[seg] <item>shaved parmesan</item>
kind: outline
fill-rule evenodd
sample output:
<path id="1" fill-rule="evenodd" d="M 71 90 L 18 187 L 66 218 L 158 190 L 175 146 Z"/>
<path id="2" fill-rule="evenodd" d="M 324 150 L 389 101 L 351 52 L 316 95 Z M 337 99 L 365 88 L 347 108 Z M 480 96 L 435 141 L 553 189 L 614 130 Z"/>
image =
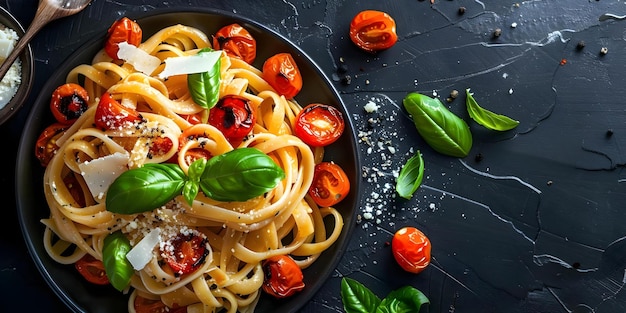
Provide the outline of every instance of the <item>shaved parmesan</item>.
<path id="1" fill-rule="evenodd" d="M 161 231 L 160 228 L 155 228 L 149 233 L 127 253 L 126 257 L 133 267 L 137 271 L 141 270 L 149 263 L 153 256 L 153 251 L 155 246 L 159 243 Z"/>
<path id="2" fill-rule="evenodd" d="M 172 57 L 165 59 L 165 69 L 159 74 L 159 78 L 164 79 L 170 76 L 186 74 L 202 73 L 210 71 L 215 65 L 222 55 L 222 51 L 212 51 L 188 56 Z"/>
<path id="3" fill-rule="evenodd" d="M 117 54 L 118 58 L 121 59 L 130 64 L 137 70 L 147 75 L 151 75 L 161 63 L 160 59 L 152 55 L 137 47 L 126 42 L 122 42 L 118 44 L 119 50 Z"/>
<path id="4" fill-rule="evenodd" d="M 104 195 L 114 180 L 120 175 L 128 169 L 127 165 L 129 161 L 129 154 L 117 152 L 116 153 L 95 159 L 94 160 L 77 164 L 85 181 L 94 199 L 99 200 L 104 199 Z"/>

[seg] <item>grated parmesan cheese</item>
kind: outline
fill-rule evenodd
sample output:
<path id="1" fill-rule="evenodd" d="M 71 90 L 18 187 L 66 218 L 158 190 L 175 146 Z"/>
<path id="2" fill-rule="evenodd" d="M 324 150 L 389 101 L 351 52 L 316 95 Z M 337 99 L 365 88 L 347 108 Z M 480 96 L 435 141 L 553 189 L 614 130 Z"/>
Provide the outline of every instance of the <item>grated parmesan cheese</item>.
<path id="1" fill-rule="evenodd" d="M 0 83 L 0 109 L 7 105 L 10 100 L 12 99 L 21 83 L 21 75 L 22 69 L 21 60 L 18 58 L 12 65 Z M 12 51 L 19 38 L 18 34 L 14 30 L 0 24 L 0 62 L 4 62 L 9 53 Z"/>

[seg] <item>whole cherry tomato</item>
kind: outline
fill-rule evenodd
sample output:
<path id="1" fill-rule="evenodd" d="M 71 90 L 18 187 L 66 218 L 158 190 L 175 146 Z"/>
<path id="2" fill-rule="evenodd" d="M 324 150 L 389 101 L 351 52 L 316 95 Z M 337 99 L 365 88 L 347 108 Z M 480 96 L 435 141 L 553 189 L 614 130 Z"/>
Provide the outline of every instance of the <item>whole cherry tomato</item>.
<path id="1" fill-rule="evenodd" d="M 329 162 L 321 162 L 315 166 L 313 182 L 309 189 L 308 194 L 311 196 L 315 203 L 322 207 L 327 207 L 332 206 L 338 203 L 346 197 L 350 190 L 350 183 L 346 174 L 340 166 L 335 163 Z"/>
<path id="2" fill-rule="evenodd" d="M 213 37 L 213 48 L 217 50 L 224 50 L 228 55 L 242 59 L 246 63 L 251 64 L 256 57 L 256 41 L 248 31 L 237 23 L 235 23 L 222 27 Z"/>
<path id="3" fill-rule="evenodd" d="M 98 260 L 89 254 L 86 254 L 74 264 L 79 273 L 88 281 L 91 283 L 101 285 L 105 285 L 109 284 L 109 280 L 106 274 L 103 263 L 102 261 Z"/>
<path id="4" fill-rule="evenodd" d="M 220 99 L 216 105 L 210 109 L 208 123 L 214 126 L 220 130 L 231 144 L 238 145 L 252 130 L 256 122 L 256 117 L 248 99 L 240 96 L 232 95 L 228 95 Z"/>
<path id="5" fill-rule="evenodd" d="M 431 256 L 431 244 L 429 239 L 419 230 L 413 227 L 404 227 L 397 231 L 394 235 L 391 246 L 393 255 L 396 261 L 405 271 L 413 273 L 418 273 L 425 269 L 430 264 Z"/>
<path id="6" fill-rule="evenodd" d="M 351 22 L 350 27 L 350 38 L 358 47 L 366 51 L 371 52 L 387 49 L 394 45 L 397 41 L 396 26 L 394 19 L 391 16 L 384 12 L 372 10 L 365 10 L 356 15 Z"/>
<path id="7" fill-rule="evenodd" d="M 138 46 L 140 45 L 142 38 L 142 28 L 135 22 L 126 17 L 124 17 L 114 22 L 108 30 L 107 38 L 104 49 L 108 56 L 115 60 L 119 59 L 117 55 L 119 48 L 119 43 L 126 42 L 131 45 Z"/>
<path id="8" fill-rule="evenodd" d="M 208 240 L 205 235 L 197 231 L 193 231 L 188 233 L 181 233 L 166 243 L 161 250 L 167 263 L 175 273 L 175 275 L 182 275 L 193 272 L 204 263 L 206 258 L 210 251 L 208 244 Z"/>
<path id="9" fill-rule="evenodd" d="M 265 280 L 262 288 L 267 293 L 277 298 L 283 298 L 291 296 L 297 292 L 301 291 L 305 286 L 301 269 L 292 258 L 286 255 L 280 255 L 278 256 L 270 257 L 262 262 L 262 266 L 265 274 Z"/>
<path id="10" fill-rule="evenodd" d="M 141 121 L 141 115 L 134 109 L 125 107 L 116 100 L 111 97 L 110 93 L 105 92 L 101 97 L 95 112 L 95 126 L 103 130 L 118 129 Z"/>
<path id="11" fill-rule="evenodd" d="M 86 90 L 80 85 L 73 83 L 66 83 L 56 88 L 52 95 L 50 103 L 50 108 L 53 115 L 57 121 L 63 124 L 71 124 L 88 109 L 88 104 L 89 96 Z"/>
<path id="12" fill-rule="evenodd" d="M 171 308 L 167 306 L 160 300 L 153 300 L 145 298 L 140 296 L 136 296 L 133 304 L 136 313 L 187 313 L 187 306 L 175 306 Z"/>
<path id="13" fill-rule="evenodd" d="M 285 98 L 290 99 L 299 93 L 302 87 L 302 79 L 300 71 L 293 57 L 288 53 L 279 53 L 267 59 L 264 63 L 262 70 L 262 77 L 275 89 L 278 94 L 285 96 Z"/>
<path id="14" fill-rule="evenodd" d="M 52 158 L 59 148 L 56 143 L 57 140 L 69 126 L 58 122 L 51 125 L 44 129 L 38 138 L 35 145 L 35 155 L 40 162 L 43 167 L 46 167 Z"/>
<path id="15" fill-rule="evenodd" d="M 336 141 L 343 133 L 345 126 L 345 122 L 342 113 L 336 108 L 332 106 L 323 104 L 310 104 L 300 111 L 296 118 L 294 130 L 294 134 L 310 146 L 319 147 L 328 145 Z"/>

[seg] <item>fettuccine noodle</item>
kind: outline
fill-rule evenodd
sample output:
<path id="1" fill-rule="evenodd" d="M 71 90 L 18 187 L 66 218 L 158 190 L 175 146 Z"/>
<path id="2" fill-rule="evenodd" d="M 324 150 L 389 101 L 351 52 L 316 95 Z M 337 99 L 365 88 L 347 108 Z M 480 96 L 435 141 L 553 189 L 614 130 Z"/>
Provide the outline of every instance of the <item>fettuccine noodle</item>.
<path id="1" fill-rule="evenodd" d="M 87 253 L 102 261 L 103 238 L 116 231 L 122 231 L 134 246 L 155 227 L 162 229 L 161 240 L 166 242 L 168 234 L 194 230 L 207 236 L 211 250 L 203 265 L 191 274 L 177 275 L 164 263 L 156 245 L 152 260 L 132 277 L 129 292 L 129 311 L 134 313 L 133 300 L 137 296 L 161 301 L 170 307 L 188 306 L 188 312 L 252 312 L 259 298 L 264 277 L 261 262 L 270 256 L 290 254 L 301 268 L 306 268 L 337 240 L 343 225 L 341 214 L 333 207 L 319 207 L 306 195 L 313 178 L 314 165 L 323 159 L 323 148 L 313 149 L 292 134 L 294 120 L 301 108 L 297 103 L 277 94 L 262 77 L 260 70 L 236 58 L 232 58 L 223 53 L 221 57 L 221 75 L 220 98 L 226 95 L 238 95 L 250 100 L 258 118 L 252 134 L 234 148 L 218 129 L 208 124 L 192 124 L 183 117 L 205 111 L 191 99 L 185 74 L 163 80 L 155 75 L 164 69 L 162 64 L 151 76 L 136 71 L 132 65 L 116 63 L 99 54 L 92 63 L 76 66 L 67 76 L 66 81 L 82 85 L 89 92 L 89 108 L 57 141 L 59 149 L 46 168 L 44 176 L 45 195 L 50 211 L 50 218 L 41 221 L 46 225 L 45 246 L 50 256 L 59 263 L 73 264 Z M 268 193 L 244 202 L 221 202 L 213 200 L 199 193 L 191 206 L 180 196 L 161 207 L 145 213 L 126 215 L 106 211 L 104 195 L 93 196 L 81 175 L 80 164 L 117 153 L 129 155 L 127 167 L 132 170 L 148 163 L 161 163 L 175 158 L 185 173 L 189 167 L 184 155 L 192 149 L 203 148 L 215 156 L 242 147 L 255 147 L 268 155 L 285 171 L 285 177 L 279 185 Z M 181 24 L 161 29 L 138 47 L 163 61 L 169 57 L 195 54 L 200 49 L 211 46 L 209 38 L 200 30 Z M 103 131 L 94 127 L 94 117 L 99 97 L 106 91 L 123 105 L 138 109 L 146 123 L 134 129 L 110 130 Z M 170 150 L 153 156 L 148 149 L 155 138 L 168 138 L 173 144 Z M 86 200 L 85 206 L 77 204 L 66 182 L 66 177 L 75 177 Z M 193 137 L 182 145 L 179 139 L 184 130 Z M 325 220 L 332 221 L 333 228 L 325 228 Z"/>

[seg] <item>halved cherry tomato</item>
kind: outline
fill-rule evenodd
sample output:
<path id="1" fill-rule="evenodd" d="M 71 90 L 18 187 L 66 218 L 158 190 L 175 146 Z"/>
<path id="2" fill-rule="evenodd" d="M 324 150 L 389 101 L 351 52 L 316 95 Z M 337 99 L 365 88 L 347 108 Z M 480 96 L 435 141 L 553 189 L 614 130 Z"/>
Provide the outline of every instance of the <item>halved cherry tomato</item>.
<path id="1" fill-rule="evenodd" d="M 208 123 L 216 127 L 221 131 L 231 144 L 238 145 L 252 130 L 256 122 L 256 117 L 248 99 L 240 96 L 232 95 L 228 95 L 220 99 L 216 105 L 210 109 Z"/>
<path id="2" fill-rule="evenodd" d="M 161 251 L 167 263 L 177 276 L 186 274 L 194 271 L 204 263 L 206 258 L 210 251 L 208 244 L 208 240 L 205 235 L 197 231 L 191 231 L 186 233 L 180 233 L 174 238 L 167 242 L 163 247 Z"/>
<path id="3" fill-rule="evenodd" d="M 299 93 L 302 87 L 302 78 L 298 66 L 290 53 L 279 53 L 267 59 L 264 63 L 262 70 L 262 77 L 275 89 L 278 94 L 285 96 L 285 98 L 290 99 Z"/>
<path id="4" fill-rule="evenodd" d="M 338 203 L 346 197 L 350 190 L 350 183 L 346 174 L 338 164 L 331 162 L 321 162 L 315 166 L 313 182 L 309 189 L 308 194 L 311 196 L 315 203 L 322 207 L 327 207 L 332 206 Z"/>
<path id="5" fill-rule="evenodd" d="M 38 138 L 35 145 L 35 155 L 40 162 L 43 167 L 46 167 L 52 158 L 59 148 L 56 144 L 57 140 L 69 126 L 57 122 L 45 128 Z"/>
<path id="6" fill-rule="evenodd" d="M 396 24 L 393 18 L 388 14 L 384 12 L 373 10 L 365 10 L 356 15 L 351 22 L 350 27 L 350 38 L 358 47 L 366 51 L 371 52 L 387 49 L 394 45 L 397 41 Z"/>
<path id="7" fill-rule="evenodd" d="M 133 304 L 136 313 L 187 313 L 187 306 L 179 306 L 175 305 L 171 308 L 167 306 L 160 300 L 153 300 L 145 298 L 140 296 L 136 296 Z"/>
<path id="8" fill-rule="evenodd" d="M 246 63 L 251 64 L 256 57 L 256 41 L 247 30 L 238 24 L 234 23 L 223 27 L 213 36 L 213 48 L 217 50 L 224 50 L 228 55 L 242 59 Z"/>
<path id="9" fill-rule="evenodd" d="M 278 256 L 270 257 L 262 262 L 262 265 L 265 275 L 264 283 L 262 288 L 267 293 L 277 298 L 283 298 L 291 296 L 297 292 L 301 291 L 305 286 L 301 269 L 292 258 L 286 255 L 280 255 Z"/>
<path id="10" fill-rule="evenodd" d="M 319 147 L 328 145 L 336 141 L 343 133 L 345 126 L 345 122 L 342 114 L 339 110 L 332 106 L 323 104 L 310 104 L 300 111 L 296 118 L 294 130 L 295 135 L 306 143 L 311 146 Z"/>
<path id="11" fill-rule="evenodd" d="M 108 276 L 107 278 L 106 274 L 105 269 L 102 261 L 98 260 L 89 254 L 86 254 L 74 264 L 79 273 L 88 281 L 91 283 L 101 285 L 105 285 L 109 284 Z"/>
<path id="12" fill-rule="evenodd" d="M 430 264 L 431 256 L 431 244 L 429 239 L 419 230 L 413 227 L 404 227 L 397 231 L 394 235 L 391 246 L 393 255 L 396 261 L 405 271 L 413 273 L 418 273 L 425 269 Z"/>
<path id="13" fill-rule="evenodd" d="M 73 123 L 79 117 L 88 109 L 88 104 L 89 96 L 86 90 L 80 85 L 73 83 L 66 83 L 56 88 L 52 95 L 50 103 L 50 108 L 53 115 L 58 122 L 69 125 Z"/>
<path id="14" fill-rule="evenodd" d="M 108 30 L 107 39 L 105 43 L 105 51 L 109 57 L 115 60 L 119 59 L 117 55 L 119 49 L 119 43 L 126 42 L 131 45 L 137 46 L 141 43 L 142 37 L 142 29 L 136 22 L 126 17 L 124 17 L 114 22 Z"/>
<path id="15" fill-rule="evenodd" d="M 116 100 L 111 97 L 110 93 L 105 92 L 101 97 L 95 112 L 95 126 L 103 130 L 118 129 L 141 121 L 141 115 L 134 109 L 125 107 Z"/>

